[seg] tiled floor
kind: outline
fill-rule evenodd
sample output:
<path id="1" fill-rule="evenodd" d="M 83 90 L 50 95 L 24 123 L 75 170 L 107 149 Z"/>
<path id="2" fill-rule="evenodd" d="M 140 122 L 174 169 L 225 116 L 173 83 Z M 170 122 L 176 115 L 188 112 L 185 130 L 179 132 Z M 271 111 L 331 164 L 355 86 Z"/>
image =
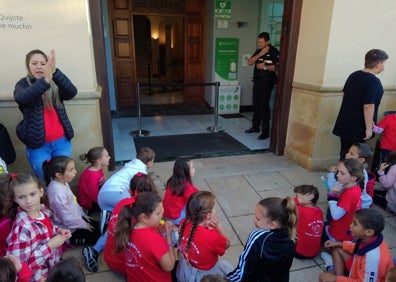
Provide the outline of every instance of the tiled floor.
<path id="1" fill-rule="evenodd" d="M 293 187 L 303 184 L 312 184 L 318 187 L 320 192 L 319 206 L 324 210 L 328 207 L 325 198 L 326 191 L 319 177 L 324 174 L 320 172 L 309 172 L 285 157 L 276 156 L 271 153 L 254 154 L 202 159 L 195 159 L 196 174 L 193 180 L 195 186 L 202 190 L 210 190 L 216 195 L 218 204 L 217 210 L 227 231 L 232 244 L 223 257 L 235 266 L 244 244 L 250 231 L 254 228 L 253 223 L 254 206 L 260 199 L 270 196 L 294 196 Z M 169 116 L 142 118 L 142 129 L 149 130 L 151 136 L 174 134 L 199 133 L 207 132 L 207 128 L 214 126 L 214 117 L 210 115 L 202 115 L 198 116 Z M 119 118 L 113 120 L 114 141 L 116 150 L 115 155 L 116 161 L 129 160 L 136 155 L 133 139 L 128 133 L 138 129 L 137 118 Z M 251 126 L 250 115 L 245 113 L 246 118 L 226 119 L 219 117 L 219 126 L 224 129 L 236 139 L 252 150 L 256 150 L 268 148 L 269 139 L 263 141 L 257 140 L 258 133 L 254 134 L 245 134 L 244 130 Z M 323 270 L 323 262 L 319 256 L 313 259 L 305 260 L 294 259 L 291 271 L 290 281 L 318 281 L 318 277 Z M 173 162 L 155 163 L 149 171 L 162 194 L 164 186 L 172 172 Z M 86 273 L 87 281 L 99 282 L 104 281 L 125 281 L 125 278 L 109 270 L 101 254 L 99 273 Z M 386 219 L 386 226 L 383 233 L 393 253 L 396 257 L 396 216 L 374 206 L 373 208 L 379 209 Z M 67 252 L 65 256 L 73 255 L 78 257 L 83 261 L 80 247 Z"/>
<path id="2" fill-rule="evenodd" d="M 194 160 L 196 174 L 193 180 L 194 184 L 202 190 L 209 190 L 216 194 L 218 204 L 217 211 L 222 219 L 222 223 L 227 231 L 231 241 L 231 245 L 223 258 L 236 265 L 238 258 L 249 233 L 253 228 L 253 214 L 255 204 L 262 198 L 273 196 L 284 197 L 288 195 L 293 196 L 292 187 L 303 184 L 312 184 L 320 188 L 319 206 L 324 210 L 327 206 L 325 199 L 325 189 L 320 179 L 321 172 L 308 172 L 285 157 L 276 156 L 270 153 L 257 154 L 216 158 L 198 159 Z M 319 256 L 313 259 L 305 260 L 294 259 L 291 271 L 290 281 L 318 281 L 318 276 L 323 270 L 323 262 Z M 172 172 L 173 162 L 154 163 L 150 171 L 159 189 L 163 189 L 165 183 Z M 379 209 L 385 217 L 386 223 L 384 234 L 393 254 L 396 255 L 396 217 L 375 206 L 372 208 Z M 123 277 L 110 271 L 105 264 L 101 255 L 100 258 L 100 273 L 87 273 L 87 281 L 99 282 L 104 281 L 125 281 Z M 82 260 L 81 249 L 77 248 L 66 253 L 66 255 L 75 255 Z"/>

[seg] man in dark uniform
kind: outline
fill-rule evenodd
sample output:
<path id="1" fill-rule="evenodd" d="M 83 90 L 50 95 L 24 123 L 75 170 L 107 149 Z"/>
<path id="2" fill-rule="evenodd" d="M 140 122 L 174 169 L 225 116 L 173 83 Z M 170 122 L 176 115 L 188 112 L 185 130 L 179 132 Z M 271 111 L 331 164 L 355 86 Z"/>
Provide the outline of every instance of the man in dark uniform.
<path id="1" fill-rule="evenodd" d="M 269 138 L 270 105 L 271 94 L 276 81 L 276 66 L 279 60 L 279 51 L 269 43 L 270 38 L 268 32 L 263 32 L 259 34 L 257 43 L 258 48 L 252 56 L 247 62 L 250 65 L 255 65 L 253 76 L 253 116 L 252 127 L 244 132 L 249 133 L 260 132 L 260 123 L 261 125 L 261 134 L 257 139 L 262 140 Z"/>

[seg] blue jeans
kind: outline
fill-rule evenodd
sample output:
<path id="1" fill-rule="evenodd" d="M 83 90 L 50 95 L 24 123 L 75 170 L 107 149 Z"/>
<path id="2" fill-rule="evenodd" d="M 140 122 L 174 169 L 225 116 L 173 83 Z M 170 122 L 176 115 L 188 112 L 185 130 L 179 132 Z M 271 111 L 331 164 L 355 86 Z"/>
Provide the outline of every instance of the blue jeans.
<path id="1" fill-rule="evenodd" d="M 131 196 L 129 192 L 130 191 L 121 190 L 117 191 L 108 191 L 100 193 L 99 193 L 98 197 L 98 201 L 99 207 L 103 210 L 109 211 L 113 211 L 114 207 L 118 204 L 118 202 L 126 198 L 130 198 Z"/>
<path id="2" fill-rule="evenodd" d="M 165 218 L 166 221 L 169 221 L 178 226 L 182 220 L 186 217 L 186 205 L 181 212 L 180 216 L 178 217 L 180 218 L 174 219 Z"/>
<path id="3" fill-rule="evenodd" d="M 42 147 L 36 149 L 26 148 L 26 155 L 32 169 L 37 175 L 41 181 L 44 181 L 43 171 L 42 170 L 42 166 L 43 162 L 52 158 L 56 156 L 66 156 L 70 157 L 72 150 L 72 142 L 65 137 L 62 137 L 52 142 L 45 142 Z"/>

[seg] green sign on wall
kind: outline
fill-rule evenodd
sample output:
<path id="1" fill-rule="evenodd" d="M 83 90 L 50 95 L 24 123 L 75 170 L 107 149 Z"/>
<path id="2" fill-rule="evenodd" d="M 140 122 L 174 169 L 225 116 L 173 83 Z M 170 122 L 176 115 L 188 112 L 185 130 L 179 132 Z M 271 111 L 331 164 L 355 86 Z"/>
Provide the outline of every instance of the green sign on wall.
<path id="1" fill-rule="evenodd" d="M 231 1 L 229 0 L 216 0 L 215 3 L 215 9 L 214 13 L 216 19 L 217 18 L 227 19 L 231 18 Z"/>
<path id="2" fill-rule="evenodd" d="M 239 38 L 216 38 L 215 59 L 215 72 L 217 76 L 224 80 L 230 81 L 237 80 L 238 52 L 239 54 Z"/>

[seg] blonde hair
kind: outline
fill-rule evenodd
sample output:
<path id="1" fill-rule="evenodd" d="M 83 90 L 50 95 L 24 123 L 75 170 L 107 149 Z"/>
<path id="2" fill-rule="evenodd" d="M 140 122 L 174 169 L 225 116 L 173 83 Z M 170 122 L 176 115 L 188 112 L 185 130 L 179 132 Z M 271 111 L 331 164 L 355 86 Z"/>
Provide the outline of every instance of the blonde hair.
<path id="1" fill-rule="evenodd" d="M 276 197 L 270 197 L 262 200 L 258 203 L 261 207 L 266 208 L 267 216 L 271 221 L 275 221 L 279 223 L 280 227 L 288 229 L 290 238 L 294 243 L 296 239 L 296 233 L 297 215 L 296 206 L 293 200 L 289 197 L 284 198 L 284 199 Z"/>
<path id="2" fill-rule="evenodd" d="M 59 91 L 57 85 L 52 81 L 48 84 L 50 84 L 50 88 L 49 89 L 45 91 L 43 100 L 45 109 L 46 108 L 51 108 L 53 104 L 59 108 L 63 108 L 64 107 L 59 95 Z M 33 55 L 38 54 L 42 55 L 45 59 L 47 63 L 48 59 L 48 58 L 46 54 L 42 51 L 38 49 L 34 49 L 27 53 L 25 60 L 25 65 L 27 69 L 27 75 L 26 79 L 30 87 L 32 85 L 34 77 L 29 68 L 30 61 Z"/>

